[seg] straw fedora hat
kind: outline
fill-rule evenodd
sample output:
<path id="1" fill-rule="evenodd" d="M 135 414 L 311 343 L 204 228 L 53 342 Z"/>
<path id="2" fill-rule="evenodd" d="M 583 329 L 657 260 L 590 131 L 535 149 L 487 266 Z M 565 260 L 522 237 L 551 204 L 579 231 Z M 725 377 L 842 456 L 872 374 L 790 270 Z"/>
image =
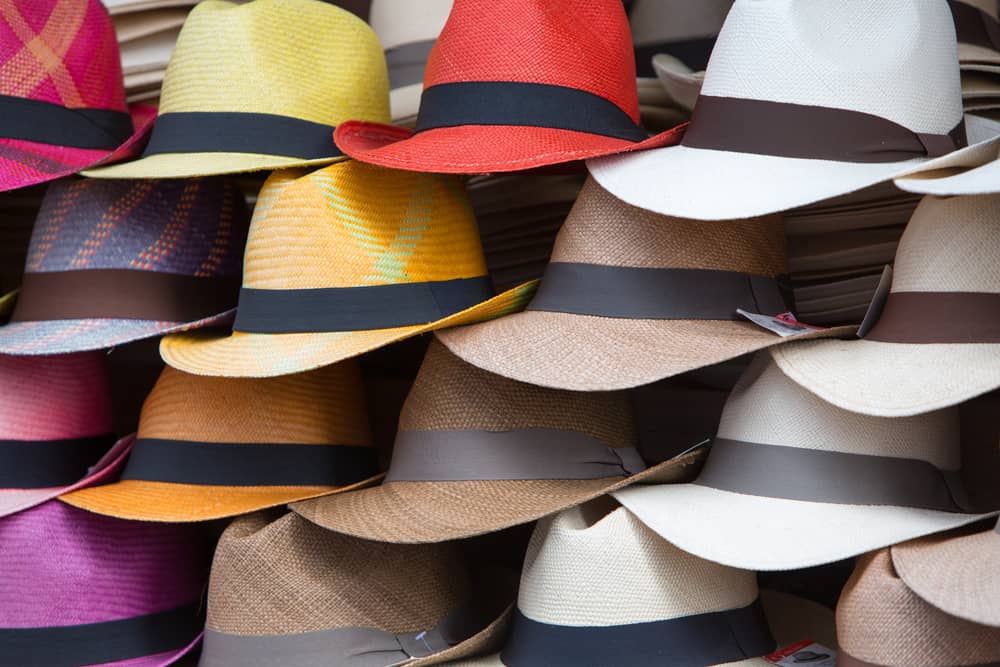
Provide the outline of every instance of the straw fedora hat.
<path id="1" fill-rule="evenodd" d="M 578 393 L 552 390 L 511 381 L 465 364 L 436 341 L 431 344 L 399 418 L 399 427 L 388 471 L 382 486 L 294 504 L 291 509 L 325 528 L 373 540 L 410 543 L 439 541 L 469 537 L 523 524 L 640 481 L 677 481 L 692 477 L 702 454 L 697 450 L 648 469 L 636 448 L 637 440 L 631 407 L 625 393 Z"/>
<path id="2" fill-rule="evenodd" d="M 378 455 L 371 443 L 360 373 L 355 363 L 349 361 L 302 374 L 262 379 L 197 377 L 166 367 L 144 404 L 132 452 L 119 482 L 63 495 L 62 500 L 80 508 L 120 518 L 161 521 L 195 521 L 227 517 L 303 499 L 359 487 L 378 475 Z"/>
<path id="3" fill-rule="evenodd" d="M 992 514 L 972 514 L 960 478 L 959 415 L 955 407 L 914 416 L 889 419 L 846 412 L 804 391 L 782 373 L 765 352 L 758 354 L 732 391 L 724 409 L 718 433 L 699 477 L 691 484 L 649 486 L 616 492 L 615 497 L 658 533 L 686 551 L 722 564 L 756 570 L 787 570 L 829 563 L 899 542 L 969 524 Z"/>
<path id="4" fill-rule="evenodd" d="M 0 354 L 36 355 L 65 353 L 107 348 L 173 331 L 227 323 L 236 304 L 248 216 L 240 191 L 233 184 L 216 179 L 144 181 L 102 181 L 75 179 L 57 182 L 48 187 L 34 226 L 24 274 L 10 322 L 0 328 Z"/>
<path id="5" fill-rule="evenodd" d="M 821 0 L 765 2 L 736 0 L 716 43 L 694 113 L 680 146 L 589 161 L 591 173 L 605 189 L 630 204 L 668 215 L 700 219 L 726 219 L 759 216 L 798 207 L 893 179 L 927 160 L 966 145 L 953 23 L 947 5 L 939 0 L 879 0 L 876 12 L 869 0 L 852 0 L 832 3 Z"/>
<path id="6" fill-rule="evenodd" d="M 952 12 L 958 44 L 958 56 L 961 64 L 985 64 L 996 65 L 1000 64 L 1000 14 L 1000 7 L 995 0 L 948 0 L 948 5 Z"/>
<path id="7" fill-rule="evenodd" d="M 701 0 L 695 3 L 684 0 L 635 0 L 628 14 L 634 48 L 637 73 L 640 78 L 656 77 L 652 61 L 657 54 L 668 54 L 676 58 L 691 70 L 705 70 L 718 34 L 733 4 L 733 0 Z"/>
<path id="8" fill-rule="evenodd" d="M 895 185 L 901 189 L 913 193 L 943 196 L 992 194 L 1000 193 L 1000 136 L 982 141 L 966 150 L 962 150 L 925 163 L 920 169 L 894 180 Z M 970 127 L 973 116 L 968 116 Z"/>
<path id="9" fill-rule="evenodd" d="M 415 131 L 371 122 L 347 122 L 338 127 L 334 138 L 342 151 L 359 160 L 391 168 L 442 173 L 483 173 L 506 172 L 573 162 L 592 157 L 674 144 L 680 140 L 681 130 L 673 129 L 651 137 L 640 126 L 638 98 L 629 27 L 621 0 L 590 0 L 585 7 L 573 0 L 456 0 L 444 29 L 429 55 Z"/>
<path id="10" fill-rule="evenodd" d="M 774 359 L 787 376 L 832 404 L 856 412 L 887 417 L 911 415 L 953 405 L 1000 387 L 1000 325 L 989 318 L 1000 301 L 1000 279 L 993 267 L 1000 256 L 1000 195 L 951 198 L 925 198 L 914 213 L 898 246 L 890 294 L 874 328 L 860 340 L 805 343 L 774 351 Z"/>
<path id="11" fill-rule="evenodd" d="M 6 27 L 0 34 L 0 66 L 6 74 L 0 80 L 0 192 L 58 179 L 94 165 L 133 157 L 141 148 L 141 142 L 148 134 L 154 111 L 144 107 L 131 110 L 126 105 L 119 51 L 111 19 L 99 0 L 7 0 L 0 7 L 0 22 Z"/>
<path id="12" fill-rule="evenodd" d="M 191 12 L 180 33 L 163 82 L 159 112 L 149 142 L 140 159 L 109 168 L 91 170 L 85 175 L 104 178 L 173 178 L 252 171 L 328 163 L 345 158 L 331 138 L 335 125 L 352 118 L 387 123 L 390 117 L 386 68 L 379 41 L 367 24 L 348 11 L 317 0 L 256 0 L 243 5 L 221 0 L 209 0 L 198 4 Z"/>
<path id="13" fill-rule="evenodd" d="M 781 217 L 709 223 L 665 217 L 623 203 L 590 179 L 585 185 L 559 234 L 539 291 L 525 311 L 476 326 L 441 332 L 439 338 L 459 357 L 493 373 L 532 384 L 583 391 L 630 388 L 717 363 L 789 340 L 747 321 L 735 311 L 739 308 L 772 316 L 791 310 L 782 291 L 781 276 L 787 272 L 784 232 Z M 807 337 L 849 334 L 852 328 L 798 334 Z"/>
<path id="14" fill-rule="evenodd" d="M 536 283 L 527 283 L 495 296 L 487 273 L 475 220 L 461 181 L 453 177 L 393 171 L 349 161 L 309 173 L 295 170 L 276 171 L 263 186 L 254 214 L 246 257 L 238 313 L 231 336 L 192 335 L 165 339 L 160 350 L 168 364 L 194 374 L 260 377 L 300 372 L 346 359 L 400 340 L 445 327 L 477 322 L 520 309 L 530 296 Z"/>
<path id="15" fill-rule="evenodd" d="M 814 604 L 779 594 L 769 601 L 759 595 L 755 572 L 718 565 L 684 552 L 653 533 L 624 508 L 609 509 L 605 498 L 539 521 L 529 544 L 510 633 L 500 654 L 456 663 L 464 667 L 498 667 L 518 665 L 572 665 L 579 667 L 686 665 L 740 667 L 767 667 L 772 664 L 762 657 L 779 647 L 811 636 L 782 634 L 782 630 L 802 631 L 802 614 L 821 623 L 810 630 L 810 635 L 835 635 L 833 612 L 824 608 L 817 615 Z"/>
<path id="16" fill-rule="evenodd" d="M 911 590 L 895 571 L 889 550 L 882 550 L 859 558 L 854 572 L 842 591 L 837 608 L 837 632 L 841 648 L 837 661 L 838 667 L 936 667 L 973 666 L 988 667 L 1000 663 L 1000 629 L 977 624 L 949 615 L 926 603 Z M 951 568 L 959 563 L 948 563 Z"/>
<path id="17" fill-rule="evenodd" d="M 385 667 L 404 663 L 410 666 L 437 664 L 497 648 L 516 586 L 513 576 L 481 582 L 462 557 L 458 543 L 427 545 L 393 545 L 366 541 L 324 530 L 290 513 L 273 520 L 265 512 L 239 518 L 226 529 L 216 550 L 208 593 L 208 610 L 204 646 L 198 667 L 225 667 L 250 664 L 260 667 L 304 667 L 316 665 L 348 665 L 360 667 Z"/>
<path id="18" fill-rule="evenodd" d="M 672 102 L 687 110 L 692 110 L 696 103 L 704 81 L 704 71 L 693 71 L 677 58 L 668 54 L 657 54 L 652 59 L 652 66 L 662 88 L 667 94 Z"/>
<path id="19" fill-rule="evenodd" d="M 192 526 L 143 523 L 107 518 L 52 501 L 0 520 L 0 573 L 0 636 L 3 664 L 13 666 L 37 665 L 71 667 L 165 667 L 192 650 L 203 630 L 201 604 L 210 553 L 199 532 Z"/>

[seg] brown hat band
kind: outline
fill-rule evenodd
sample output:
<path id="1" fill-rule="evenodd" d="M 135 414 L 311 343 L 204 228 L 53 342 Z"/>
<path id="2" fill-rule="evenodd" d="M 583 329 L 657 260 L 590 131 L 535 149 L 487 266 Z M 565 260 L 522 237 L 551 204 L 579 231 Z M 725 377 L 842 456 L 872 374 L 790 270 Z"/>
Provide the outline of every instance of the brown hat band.
<path id="1" fill-rule="evenodd" d="M 841 650 L 837 656 L 837 667 L 890 667 L 861 660 L 854 657 Z M 1000 661 L 993 661 L 988 663 L 973 663 L 960 665 L 956 664 L 952 665 L 941 665 L 937 667 L 1000 667 Z"/>
<path id="2" fill-rule="evenodd" d="M 960 0 L 949 0 L 948 4 L 953 16 L 958 42 L 995 50 L 1000 50 L 1000 23 L 987 13 Z"/>
<path id="3" fill-rule="evenodd" d="M 87 269 L 66 271 L 25 273 L 11 322 L 83 319 L 97 318 L 178 322 L 191 322 L 217 315 L 236 307 L 240 283 L 239 276 L 202 277 L 132 269 Z"/>
<path id="4" fill-rule="evenodd" d="M 1000 343 L 1000 294 L 963 292 L 891 292 L 874 328 L 865 336 L 865 340 L 894 343 L 933 344 L 955 344 Z"/>
<path id="5" fill-rule="evenodd" d="M 540 428 L 531 428 L 497 432 L 481 430 L 446 430 L 402 431 L 397 435 L 391 463 L 384 481 L 478 481 L 501 480 L 577 480 L 627 476 L 643 471 L 647 467 L 634 447 L 612 448 L 600 440 L 579 432 Z"/>

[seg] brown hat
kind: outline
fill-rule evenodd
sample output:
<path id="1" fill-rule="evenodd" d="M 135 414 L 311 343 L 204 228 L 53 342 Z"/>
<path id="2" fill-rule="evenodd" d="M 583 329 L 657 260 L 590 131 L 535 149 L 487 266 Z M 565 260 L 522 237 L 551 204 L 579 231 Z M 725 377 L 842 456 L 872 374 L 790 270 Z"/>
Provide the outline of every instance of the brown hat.
<path id="1" fill-rule="evenodd" d="M 897 574 L 888 548 L 859 557 L 855 571 L 843 590 L 837 609 L 837 630 L 841 651 L 838 657 L 837 667 L 951 667 L 996 665 L 1000 660 L 1000 629 L 977 624 L 950 615 L 925 602 L 911 590 Z"/>
<path id="2" fill-rule="evenodd" d="M 377 487 L 294 504 L 292 509 L 311 521 L 330 529 L 369 539 L 394 542 L 433 542 L 468 537 L 526 523 L 641 480 L 680 481 L 694 475 L 702 452 L 692 452 L 648 469 L 636 450 L 636 433 L 628 397 L 624 392 L 581 393 L 552 390 L 512 381 L 467 365 L 434 340 L 429 349 L 401 414 L 393 455 L 384 483 Z"/>
<path id="3" fill-rule="evenodd" d="M 289 512 L 277 519 L 265 512 L 237 518 L 222 535 L 214 558 L 208 594 L 208 615 L 200 667 L 226 667 L 234 665 L 318 667 L 329 665 L 350 665 L 356 667 L 386 667 L 397 664 L 418 665 L 435 664 L 497 649 L 515 596 L 516 577 L 494 577 L 479 588 L 456 543 L 425 545 L 396 545 L 369 542 L 324 530 Z"/>

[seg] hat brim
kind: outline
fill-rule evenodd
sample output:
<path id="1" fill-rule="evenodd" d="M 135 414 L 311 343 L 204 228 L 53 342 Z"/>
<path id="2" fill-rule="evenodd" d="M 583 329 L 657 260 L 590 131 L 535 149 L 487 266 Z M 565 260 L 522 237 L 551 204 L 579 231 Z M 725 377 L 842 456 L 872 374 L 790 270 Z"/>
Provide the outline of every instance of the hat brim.
<path id="1" fill-rule="evenodd" d="M 993 49 L 972 44 L 966 43 L 958 43 L 958 51 L 959 63 L 963 66 L 970 63 L 983 64 L 1000 64 L 1000 53 Z"/>
<path id="2" fill-rule="evenodd" d="M 507 633 L 514 609 L 514 604 L 510 604 L 504 611 L 500 617 L 491 622 L 488 626 L 472 637 L 442 652 L 402 663 L 409 667 L 423 667 L 462 660 L 470 656 L 474 656 L 498 650 L 502 645 Z"/>
<path id="3" fill-rule="evenodd" d="M 572 162 L 601 156 L 675 145 L 683 137 L 683 127 L 674 128 L 639 142 L 575 131 L 537 127 L 473 125 L 431 129 L 419 132 L 393 126 L 361 121 L 351 121 L 336 127 L 335 138 L 338 147 L 351 157 L 367 163 L 394 169 L 438 173 L 468 174 L 510 172 Z"/>
<path id="4" fill-rule="evenodd" d="M 996 514 L 960 514 L 904 507 L 832 504 L 752 496 L 691 484 L 678 484 L 626 489 L 612 495 L 655 532 L 682 549 L 707 560 L 742 569 L 765 571 L 791 570 L 827 564 L 908 540 L 962 526 Z"/>
<path id="5" fill-rule="evenodd" d="M 170 366 L 192 374 L 229 377 L 270 377 L 302 372 L 329 365 L 405 339 L 442 328 L 468 324 L 502 316 L 522 308 L 535 292 L 537 280 L 521 285 L 465 310 L 428 324 L 385 329 L 321 333 L 277 334 L 257 334 L 234 332 L 225 338 L 202 333 L 172 336 L 163 340 L 160 348 L 161 356 Z"/>
<path id="6" fill-rule="evenodd" d="M 102 663 L 98 665 L 87 666 L 89 667 L 167 667 L 174 664 L 187 655 L 201 642 L 204 633 L 200 632 L 194 640 L 184 647 L 176 650 L 112 663 Z"/>
<path id="7" fill-rule="evenodd" d="M 840 327 L 784 338 L 748 322 L 712 320 L 640 320 L 537 311 L 525 311 L 489 322 L 438 332 L 437 336 L 451 352 L 471 364 L 507 378 L 553 388 L 581 391 L 604 391 L 631 388 L 725 361 L 772 346 L 795 340 L 853 334 L 855 327 Z"/>
<path id="8" fill-rule="evenodd" d="M 927 162 L 919 169 L 895 179 L 895 185 L 906 192 L 942 196 L 990 194 L 1000 192 L 1000 137 L 995 137 L 973 146 Z"/>
<path id="9" fill-rule="evenodd" d="M 93 178 L 114 179 L 149 179 L 198 177 L 290 168 L 327 165 L 347 159 L 344 155 L 308 160 L 291 157 L 251 153 L 215 152 L 198 153 L 169 153 L 157 154 L 131 161 L 84 171 L 82 175 Z"/>
<path id="10" fill-rule="evenodd" d="M 369 489 L 292 504 L 290 508 L 304 518 L 327 529 L 365 539 L 395 543 L 433 543 L 476 536 L 531 522 L 633 484 L 650 483 L 673 483 L 692 479 L 704 457 L 705 451 L 696 450 L 659 464 L 632 476 L 584 480 L 500 480 L 431 482 L 411 481 L 389 482 Z"/>

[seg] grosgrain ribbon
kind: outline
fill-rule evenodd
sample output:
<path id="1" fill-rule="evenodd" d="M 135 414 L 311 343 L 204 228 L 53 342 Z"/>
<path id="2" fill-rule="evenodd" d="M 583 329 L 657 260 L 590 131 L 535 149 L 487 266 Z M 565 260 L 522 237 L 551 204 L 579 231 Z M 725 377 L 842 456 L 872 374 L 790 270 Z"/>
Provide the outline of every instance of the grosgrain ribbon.
<path id="1" fill-rule="evenodd" d="M 864 338 L 872 341 L 909 344 L 1000 344 L 1000 294 L 965 292 L 890 292 L 876 324 Z"/>
<path id="2" fill-rule="evenodd" d="M 69 108 L 43 101 L 4 95 L 0 95 L 0 137 L 74 148 L 113 151 L 126 142 L 134 131 L 131 115 L 123 111 L 88 108 Z"/>
<path id="3" fill-rule="evenodd" d="M 953 16 L 958 42 L 995 50 L 1000 50 L 1000 23 L 992 16 L 978 8 L 957 0 L 949 0 L 948 4 Z"/>
<path id="4" fill-rule="evenodd" d="M 24 441 L 6 440 L 0 441 L 0 488 L 17 489 L 54 488 L 71 485 L 85 477 L 89 469 L 101 459 L 116 441 L 111 433 L 83 438 L 39 441 Z"/>

